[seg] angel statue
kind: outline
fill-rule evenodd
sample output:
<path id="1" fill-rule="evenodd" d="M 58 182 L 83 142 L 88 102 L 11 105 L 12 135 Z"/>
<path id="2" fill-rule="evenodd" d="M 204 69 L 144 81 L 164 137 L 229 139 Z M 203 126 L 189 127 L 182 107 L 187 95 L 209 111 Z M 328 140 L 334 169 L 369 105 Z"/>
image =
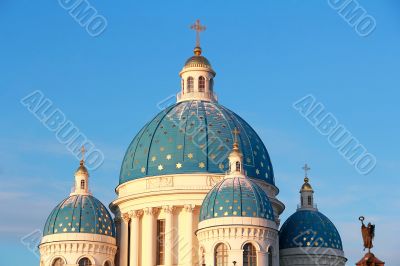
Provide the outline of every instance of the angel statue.
<path id="1" fill-rule="evenodd" d="M 372 242 L 375 235 L 375 225 L 368 223 L 367 227 L 364 223 L 365 218 L 362 216 L 360 216 L 359 219 L 360 220 L 362 224 L 361 229 L 363 239 L 364 249 L 364 251 L 367 247 L 369 251 L 373 247 L 373 243 Z"/>

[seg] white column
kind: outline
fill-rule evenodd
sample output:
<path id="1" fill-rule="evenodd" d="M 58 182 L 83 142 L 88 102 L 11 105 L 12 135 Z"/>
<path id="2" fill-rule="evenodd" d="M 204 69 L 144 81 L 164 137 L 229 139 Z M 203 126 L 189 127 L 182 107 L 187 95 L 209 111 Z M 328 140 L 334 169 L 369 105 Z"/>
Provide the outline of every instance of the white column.
<path id="1" fill-rule="evenodd" d="M 131 211 L 129 212 L 130 220 L 130 229 L 131 227 L 130 234 L 130 262 L 130 266 L 138 266 L 139 264 L 139 238 L 140 236 L 139 221 L 142 211 L 138 210 L 134 210 L 136 211 Z"/>
<path id="2" fill-rule="evenodd" d="M 194 205 L 190 204 L 191 205 L 184 205 L 184 208 L 187 214 L 187 218 L 186 220 L 187 224 L 185 225 L 187 229 L 187 231 L 185 235 L 187 239 L 188 247 L 188 251 L 185 255 L 186 257 L 187 265 L 193 265 L 193 218 Z"/>
<path id="3" fill-rule="evenodd" d="M 128 242 L 129 222 L 129 216 L 127 213 L 123 213 L 125 214 L 122 214 L 121 225 L 120 245 L 120 251 L 119 256 L 120 254 L 119 260 L 120 266 L 128 266 L 128 247 L 129 243 Z"/>
<path id="4" fill-rule="evenodd" d="M 156 238 L 157 238 L 155 230 L 155 218 L 156 208 L 149 207 L 144 209 L 144 218 L 143 222 L 144 222 L 147 229 L 144 233 L 143 236 L 144 240 L 143 255 L 144 257 L 143 262 L 143 266 L 155 266 L 156 262 L 155 258 L 156 254 L 156 249 L 155 251 L 156 245 Z"/>
<path id="5" fill-rule="evenodd" d="M 163 206 L 163 210 L 165 214 L 165 265 L 167 266 L 171 266 L 173 265 L 174 245 L 174 237 L 173 216 L 173 210 L 174 210 L 173 206 Z"/>
<path id="6" fill-rule="evenodd" d="M 268 254 L 269 253 L 260 251 L 258 252 L 257 253 L 257 265 L 264 266 L 270 266 L 272 265 L 268 265 L 268 261 L 267 256 L 268 258 Z"/>

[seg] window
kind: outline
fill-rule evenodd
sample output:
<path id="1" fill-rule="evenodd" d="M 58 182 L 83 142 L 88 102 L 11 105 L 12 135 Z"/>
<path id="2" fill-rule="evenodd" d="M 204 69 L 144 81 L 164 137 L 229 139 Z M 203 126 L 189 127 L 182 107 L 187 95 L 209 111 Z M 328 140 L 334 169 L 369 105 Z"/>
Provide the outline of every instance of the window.
<path id="1" fill-rule="evenodd" d="M 272 266 L 273 264 L 273 251 L 272 247 L 269 247 L 268 252 L 268 266 Z"/>
<path id="2" fill-rule="evenodd" d="M 193 77 L 188 77 L 187 82 L 187 91 L 188 93 L 193 92 L 194 86 L 194 81 Z"/>
<path id="3" fill-rule="evenodd" d="M 81 180 L 81 189 L 85 189 L 85 181 L 83 180 Z"/>
<path id="4" fill-rule="evenodd" d="M 205 78 L 202 76 L 200 76 L 198 81 L 199 83 L 199 92 L 204 92 L 205 90 Z"/>
<path id="5" fill-rule="evenodd" d="M 213 91 L 213 87 L 214 83 L 213 79 L 211 78 L 209 82 L 209 91 L 212 92 Z"/>
<path id="6" fill-rule="evenodd" d="M 241 167 L 240 162 L 236 162 L 236 171 L 239 172 L 241 171 Z"/>
<path id="7" fill-rule="evenodd" d="M 301 195 L 301 206 L 303 206 L 304 205 L 303 201 L 303 197 Z"/>
<path id="8" fill-rule="evenodd" d="M 106 261 L 104 265 L 105 266 L 112 266 L 111 262 L 110 261 Z"/>
<path id="9" fill-rule="evenodd" d="M 257 265 L 256 250 L 254 246 L 251 244 L 249 243 L 244 246 L 243 259 L 243 266 L 255 266 Z"/>
<path id="10" fill-rule="evenodd" d="M 308 196 L 308 205 L 312 205 L 312 200 L 311 196 Z"/>
<path id="11" fill-rule="evenodd" d="M 165 220 L 157 220 L 157 261 L 157 265 L 164 265 L 165 261 Z"/>
<path id="12" fill-rule="evenodd" d="M 63 259 L 59 258 L 58 258 L 54 260 L 52 264 L 52 266 L 64 266 L 65 264 Z"/>
<path id="13" fill-rule="evenodd" d="M 216 266 L 228 266 L 228 255 L 227 248 L 225 244 L 220 243 L 220 244 L 217 245 L 215 249 L 215 258 L 214 258 Z"/>
<path id="14" fill-rule="evenodd" d="M 81 266 L 90 266 L 92 265 L 91 261 L 87 258 L 83 258 L 80 260 L 79 261 L 78 265 Z"/>

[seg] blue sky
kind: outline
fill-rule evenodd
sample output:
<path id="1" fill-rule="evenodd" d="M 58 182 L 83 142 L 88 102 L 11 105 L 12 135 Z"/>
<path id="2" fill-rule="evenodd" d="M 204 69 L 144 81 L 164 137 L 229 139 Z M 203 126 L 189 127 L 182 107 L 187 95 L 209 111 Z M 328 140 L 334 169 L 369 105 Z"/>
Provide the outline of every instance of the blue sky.
<path id="1" fill-rule="evenodd" d="M 208 27 L 202 38 L 203 53 L 211 62 L 217 73 L 215 88 L 221 103 L 245 118 L 258 132 L 269 151 L 275 171 L 276 183 L 280 190 L 279 198 L 287 205 L 281 221 L 294 212 L 299 201 L 298 191 L 303 179 L 302 165 L 307 161 L 311 166 L 310 176 L 319 209 L 335 223 L 341 234 L 349 265 L 353 265 L 363 255 L 358 216 L 363 215 L 376 224 L 375 253 L 389 265 L 400 265 L 395 236 L 400 234 L 397 222 L 400 217 L 399 178 L 395 167 L 400 165 L 398 137 L 400 133 L 398 99 L 400 95 L 400 33 L 400 3 L 396 1 L 362 1 L 361 5 L 376 21 L 376 28 L 368 37 L 362 37 L 325 1 L 177 1 L 127 1 L 119 2 L 89 1 L 108 22 L 106 30 L 99 37 L 92 37 L 55 1 L 4 0 L 0 4 L 0 74 L 0 182 L 0 213 L 0 265 L 38 265 L 38 260 L 20 241 L 21 237 L 43 226 L 52 208 L 70 192 L 74 172 L 78 165 L 76 158 L 19 101 L 34 90 L 41 90 L 105 155 L 104 165 L 91 173 L 91 189 L 106 205 L 115 198 L 114 189 L 118 181 L 119 170 L 125 150 L 139 129 L 158 112 L 157 103 L 178 91 L 180 83 L 178 74 L 184 62 L 192 53 L 195 36 L 189 27 L 198 17 Z M 376 167 L 368 176 L 360 175 L 317 130 L 292 107 L 293 102 L 311 93 L 330 112 L 378 159 Z"/>

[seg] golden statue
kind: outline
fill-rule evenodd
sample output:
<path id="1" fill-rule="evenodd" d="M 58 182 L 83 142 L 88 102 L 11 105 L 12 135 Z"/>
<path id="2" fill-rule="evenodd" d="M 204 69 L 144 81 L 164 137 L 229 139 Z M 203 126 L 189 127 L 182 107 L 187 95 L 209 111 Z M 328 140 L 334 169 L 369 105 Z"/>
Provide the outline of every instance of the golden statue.
<path id="1" fill-rule="evenodd" d="M 362 216 L 360 216 L 359 219 L 360 220 L 362 224 L 361 229 L 364 245 L 364 251 L 367 247 L 370 253 L 370 249 L 373 247 L 373 243 L 372 242 L 375 235 L 375 225 L 368 223 L 367 227 L 364 223 L 365 218 Z"/>

